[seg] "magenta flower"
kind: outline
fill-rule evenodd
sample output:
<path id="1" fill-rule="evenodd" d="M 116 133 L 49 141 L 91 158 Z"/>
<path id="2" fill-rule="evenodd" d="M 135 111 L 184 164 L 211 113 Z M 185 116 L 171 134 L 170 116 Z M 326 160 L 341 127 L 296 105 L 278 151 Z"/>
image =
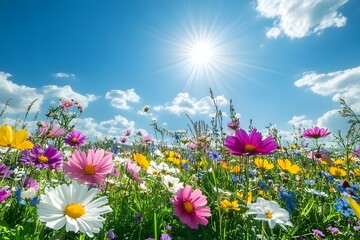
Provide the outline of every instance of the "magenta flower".
<path id="1" fill-rule="evenodd" d="M 315 127 L 307 129 L 303 134 L 303 137 L 306 138 L 311 138 L 315 139 L 322 138 L 327 136 L 332 132 L 328 132 L 328 129 L 324 128 L 320 128 L 316 126 Z"/>
<path id="2" fill-rule="evenodd" d="M 131 135 L 131 129 L 127 129 L 129 130 L 125 130 L 123 133 L 125 137 L 126 135 L 126 137 Z"/>
<path id="3" fill-rule="evenodd" d="M 69 145 L 74 147 L 75 145 L 76 147 L 84 145 L 86 141 L 86 137 L 79 131 L 74 130 L 67 134 L 68 135 L 64 138 L 64 142 Z"/>
<path id="4" fill-rule="evenodd" d="M 11 177 L 10 176 L 13 172 L 11 169 L 4 164 L 0 164 L 0 179 L 5 178 Z"/>
<path id="5" fill-rule="evenodd" d="M 206 226 L 208 223 L 207 217 L 211 216 L 210 208 L 206 205 L 207 203 L 207 196 L 203 195 L 201 190 L 197 189 L 193 191 L 191 186 L 187 185 L 183 188 L 180 188 L 177 192 L 172 202 L 174 206 L 174 215 L 178 217 L 180 220 L 182 222 L 192 229 L 198 229 L 199 224 Z"/>
<path id="6" fill-rule="evenodd" d="M 235 131 L 235 136 L 227 136 L 224 144 L 229 150 L 231 154 L 239 156 L 241 155 L 245 155 L 270 154 L 278 148 L 276 142 L 272 136 L 267 137 L 266 139 L 262 140 L 262 134 L 255 129 L 254 128 L 251 132 L 249 136 L 244 129 L 240 129 Z"/>
<path id="7" fill-rule="evenodd" d="M 87 154 L 80 150 L 75 150 L 72 155 L 72 156 L 68 158 L 68 162 L 65 162 L 63 168 L 69 178 L 75 179 L 82 183 L 89 184 L 97 184 L 104 180 L 106 175 L 112 172 L 114 165 L 112 159 L 112 153 L 99 149 L 95 151 L 93 149 L 89 149 Z"/>
<path id="8" fill-rule="evenodd" d="M 60 103 L 60 107 L 64 109 L 69 109 L 72 105 L 73 107 L 73 102 L 66 100 L 62 100 L 61 105 Z"/>
<path id="9" fill-rule="evenodd" d="M 63 128 L 61 128 L 59 124 L 55 121 L 51 124 L 47 121 L 42 121 L 38 123 L 39 128 L 38 131 L 39 135 L 42 136 L 52 139 L 65 134 L 66 132 L 67 131 Z"/>
<path id="10" fill-rule="evenodd" d="M 40 169 L 45 168 L 47 168 L 51 170 L 56 170 L 60 168 L 62 164 L 63 155 L 62 152 L 58 151 L 55 147 L 50 145 L 48 148 L 35 145 L 34 146 L 31 150 L 24 150 L 20 159 L 20 161 L 26 165 L 32 165 Z"/>
<path id="11" fill-rule="evenodd" d="M 0 203 L 2 203 L 8 198 L 11 196 L 11 191 L 4 188 L 1 188 L 0 191 Z"/>
<path id="12" fill-rule="evenodd" d="M 125 143 L 127 140 L 127 138 L 123 136 L 120 137 L 120 142 L 123 143 Z"/>
<path id="13" fill-rule="evenodd" d="M 141 137 L 141 141 L 147 143 L 145 142 L 150 142 L 152 139 L 151 135 L 148 135 L 146 136 L 142 138 Z"/>
<path id="14" fill-rule="evenodd" d="M 125 168 L 127 173 L 131 175 L 131 176 L 136 182 L 140 184 L 143 183 L 143 180 L 140 178 L 139 173 L 141 169 L 137 164 L 129 159 L 127 159 L 126 166 Z"/>

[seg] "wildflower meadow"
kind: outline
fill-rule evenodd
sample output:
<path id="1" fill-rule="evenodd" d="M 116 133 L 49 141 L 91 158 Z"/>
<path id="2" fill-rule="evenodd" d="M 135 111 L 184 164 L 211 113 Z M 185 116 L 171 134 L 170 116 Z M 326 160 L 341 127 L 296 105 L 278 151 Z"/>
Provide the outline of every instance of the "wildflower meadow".
<path id="1" fill-rule="evenodd" d="M 195 121 L 189 117 L 183 131 L 170 131 L 159 126 L 150 116 L 151 108 L 145 106 L 143 111 L 148 114 L 152 133 L 145 136 L 128 128 L 121 136 L 92 140 L 77 129 L 76 120 L 85 111 L 79 102 L 69 99 L 60 99 L 58 104 L 50 106 L 45 115 L 37 115 L 30 120 L 28 114 L 11 125 L 3 122 L 9 102 L 4 104 L 0 116 L 0 239 L 18 240 L 67 239 L 154 239 L 158 240 L 221 239 L 283 239 L 360 239 L 360 201 L 359 196 L 360 162 L 360 117 L 341 99 L 339 115 L 348 120 L 348 131 L 342 132 L 318 126 L 294 128 L 291 135 L 283 137 L 273 123 L 266 126 L 254 126 L 240 121 L 232 103 L 229 109 L 220 109 L 210 90 L 215 112 L 213 118 Z M 27 121 L 37 121 L 37 128 L 30 130 Z M 222 122 L 225 111 L 232 121 Z"/>

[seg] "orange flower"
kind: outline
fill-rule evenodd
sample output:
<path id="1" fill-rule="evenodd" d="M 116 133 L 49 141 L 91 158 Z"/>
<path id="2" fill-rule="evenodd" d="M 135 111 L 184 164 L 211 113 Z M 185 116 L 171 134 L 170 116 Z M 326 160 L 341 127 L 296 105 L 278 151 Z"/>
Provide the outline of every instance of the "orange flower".
<path id="1" fill-rule="evenodd" d="M 21 129 L 17 131 L 13 131 L 12 127 L 8 125 L 4 125 L 0 127 L 0 146 L 14 148 L 21 150 L 34 148 L 33 147 L 33 143 L 29 142 L 31 141 L 26 140 L 29 134 L 28 133 L 25 129 Z"/>
<path id="2" fill-rule="evenodd" d="M 231 172 L 236 173 L 234 174 L 240 173 L 241 169 L 239 165 L 235 165 L 234 167 L 233 165 Z"/>
<path id="3" fill-rule="evenodd" d="M 286 159 L 285 160 L 279 159 L 277 161 L 278 166 L 282 171 L 287 172 L 292 174 L 296 174 L 301 171 L 301 169 L 298 165 L 294 164 L 292 164 L 290 160 Z"/>

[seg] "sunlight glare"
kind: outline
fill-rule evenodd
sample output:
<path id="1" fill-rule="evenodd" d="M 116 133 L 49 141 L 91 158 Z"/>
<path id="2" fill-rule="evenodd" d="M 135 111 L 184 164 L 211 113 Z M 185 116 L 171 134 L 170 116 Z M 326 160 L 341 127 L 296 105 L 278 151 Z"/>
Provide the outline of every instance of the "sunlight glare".
<path id="1" fill-rule="evenodd" d="M 213 49 L 205 42 L 197 42 L 190 50 L 190 55 L 194 65 L 201 65 L 209 63 L 214 54 Z"/>

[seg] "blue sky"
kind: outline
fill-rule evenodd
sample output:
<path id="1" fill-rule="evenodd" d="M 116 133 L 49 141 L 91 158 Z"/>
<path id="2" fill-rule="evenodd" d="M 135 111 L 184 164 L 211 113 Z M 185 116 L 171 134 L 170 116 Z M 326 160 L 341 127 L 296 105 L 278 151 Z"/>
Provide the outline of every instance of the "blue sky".
<path id="1" fill-rule="evenodd" d="M 344 128 L 344 120 L 338 116 L 339 98 L 344 98 L 354 110 L 360 112 L 360 2 L 356 0 L 251 0 L 247 1 L 227 0 L 166 1 L 162 0 L 100 1 L 16 1 L 5 0 L 0 2 L 0 103 L 12 98 L 11 103 L 3 122 L 10 123 L 17 118 L 23 118 L 29 103 L 37 98 L 32 114 L 40 110 L 38 120 L 44 120 L 48 107 L 57 103 L 57 98 L 73 98 L 86 107 L 77 124 L 77 128 L 89 136 L 106 137 L 119 137 L 125 129 L 144 130 L 153 135 L 149 118 L 141 113 L 142 106 L 149 105 L 151 117 L 161 126 L 171 131 L 188 128 L 187 114 L 194 120 L 210 121 L 214 108 L 209 98 L 209 88 L 212 89 L 223 112 L 229 114 L 229 100 L 233 101 L 236 112 L 240 115 L 241 127 L 247 128 L 251 118 L 255 127 L 263 131 L 270 122 L 287 135 L 294 125 L 310 126 L 317 125 L 335 130 Z M 229 120 L 228 116 L 224 116 L 225 125 Z M 30 122 L 28 126 L 35 126 L 35 122 Z"/>

